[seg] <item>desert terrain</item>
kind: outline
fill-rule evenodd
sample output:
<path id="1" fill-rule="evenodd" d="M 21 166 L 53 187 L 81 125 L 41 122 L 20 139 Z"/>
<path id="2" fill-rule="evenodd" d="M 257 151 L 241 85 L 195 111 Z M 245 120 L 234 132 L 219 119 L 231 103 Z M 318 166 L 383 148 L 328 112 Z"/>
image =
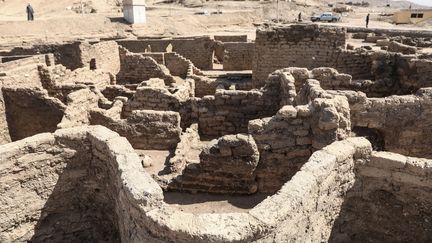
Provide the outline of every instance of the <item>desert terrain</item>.
<path id="1" fill-rule="evenodd" d="M 84 14 L 80 13 L 80 2 L 64 0 L 55 1 L 45 0 L 35 0 L 30 2 L 35 10 L 35 22 L 26 22 L 25 8 L 28 2 L 27 0 L 5 0 L 0 2 L 0 46 L 28 45 L 29 43 L 66 41 L 75 39 L 104 38 L 142 36 L 178 36 L 211 35 L 226 33 L 237 34 L 247 34 L 253 40 L 256 26 L 266 22 L 275 22 L 279 16 L 279 22 L 289 23 L 297 21 L 298 14 L 302 12 L 302 17 L 307 23 L 312 15 L 332 11 L 330 4 L 334 7 L 343 5 L 330 0 L 319 1 L 315 0 L 281 1 L 202 1 L 198 0 L 172 1 L 147 1 L 147 24 L 130 27 L 123 19 L 121 4 L 114 0 L 102 0 L 84 1 Z M 390 7 L 386 7 L 387 1 L 374 0 L 366 7 L 352 6 L 352 11 L 342 13 L 342 21 L 335 24 L 343 26 L 356 26 L 363 27 L 367 13 L 371 14 L 370 28 L 420 29 L 432 27 L 431 21 L 415 25 L 404 25 L 396 26 L 391 23 L 391 17 L 385 16 L 401 8 L 408 8 L 411 4 L 412 8 L 423 7 L 406 1 L 390 1 Z M 198 14 L 207 11 L 209 15 Z"/>

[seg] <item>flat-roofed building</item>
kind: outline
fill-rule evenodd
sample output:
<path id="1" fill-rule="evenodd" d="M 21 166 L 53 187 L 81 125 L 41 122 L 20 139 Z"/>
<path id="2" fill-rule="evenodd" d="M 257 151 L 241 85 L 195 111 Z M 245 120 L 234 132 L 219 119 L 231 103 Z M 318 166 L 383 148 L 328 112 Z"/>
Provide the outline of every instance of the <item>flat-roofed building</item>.
<path id="1" fill-rule="evenodd" d="M 134 24 L 141 24 L 146 23 L 146 17 L 145 0 L 123 0 L 123 9 L 124 17 L 129 23 Z"/>
<path id="2" fill-rule="evenodd" d="M 393 20 L 395 24 L 413 24 L 421 22 L 430 19 L 432 19 L 432 8 L 430 9 L 404 9 L 394 13 Z"/>

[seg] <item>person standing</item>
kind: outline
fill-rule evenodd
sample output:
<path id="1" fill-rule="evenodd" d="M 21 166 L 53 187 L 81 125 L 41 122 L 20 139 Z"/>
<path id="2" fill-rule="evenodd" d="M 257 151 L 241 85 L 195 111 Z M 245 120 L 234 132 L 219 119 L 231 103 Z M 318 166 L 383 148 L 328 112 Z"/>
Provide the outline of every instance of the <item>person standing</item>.
<path id="1" fill-rule="evenodd" d="M 370 16 L 369 12 L 366 17 L 366 28 L 368 28 Z"/>
<path id="2" fill-rule="evenodd" d="M 34 19 L 34 11 L 31 5 L 30 4 L 29 2 L 26 8 L 27 16 L 27 20 L 29 21 L 33 21 Z"/>
<path id="3" fill-rule="evenodd" d="M 298 17 L 298 22 L 302 22 L 302 14 L 303 13 L 299 12 Z"/>

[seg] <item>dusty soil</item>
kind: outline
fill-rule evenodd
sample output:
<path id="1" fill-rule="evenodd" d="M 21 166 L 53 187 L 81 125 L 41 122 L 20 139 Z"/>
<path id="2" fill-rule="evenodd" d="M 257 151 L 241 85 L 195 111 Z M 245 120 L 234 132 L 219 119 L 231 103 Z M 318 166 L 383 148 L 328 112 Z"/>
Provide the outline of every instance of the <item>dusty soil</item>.
<path id="1" fill-rule="evenodd" d="M 152 163 L 153 164 L 149 167 L 145 168 L 145 169 L 149 174 L 153 175 L 157 175 L 161 173 L 163 173 L 164 167 L 165 169 L 165 164 L 169 159 L 172 155 L 172 152 L 168 150 L 135 150 L 136 152 L 140 157 L 140 158 L 144 159 L 144 155 L 150 156 Z"/>
<path id="2" fill-rule="evenodd" d="M 214 1 L 202 2 L 198 0 L 186 0 L 184 4 L 149 1 L 147 9 L 147 24 L 131 26 L 124 22 L 120 7 L 115 5 L 115 0 L 93 0 L 91 6 L 95 9 L 96 13 L 82 15 L 70 9 L 80 1 L 60 0 L 56 1 L 40 0 L 31 1 L 35 11 L 35 21 L 30 23 L 26 21 L 25 7 L 28 0 L 0 0 L 0 47 L 4 48 L 15 45 L 26 45 L 32 42 L 55 42 L 76 39 L 111 37 L 152 36 L 172 36 L 234 34 L 248 34 L 249 38 L 253 39 L 256 25 L 265 22 L 269 22 L 278 18 L 282 22 L 294 22 L 301 11 L 304 20 L 308 20 L 312 15 L 332 10 L 327 4 L 334 1 L 326 0 L 322 1 L 310 0 L 291 2 L 252 1 Z M 371 0 L 372 5 L 368 8 L 360 7 L 353 7 L 354 12 L 344 13 L 342 22 L 336 25 L 355 26 L 364 26 L 364 19 L 367 13 L 371 13 L 370 27 L 414 29 L 424 29 L 432 26 L 432 21 L 426 21 L 418 26 L 406 25 L 397 26 L 390 23 L 390 17 L 380 17 L 381 13 L 391 13 L 400 8 L 410 6 L 407 1 L 392 2 L 391 8 L 385 7 L 385 1 L 379 1 Z M 222 14 L 200 15 L 195 13 L 206 10 L 210 13 L 222 11 Z"/>
<path id="3" fill-rule="evenodd" d="M 164 201 L 177 209 L 181 211 L 198 214 L 203 213 L 221 213 L 242 212 L 246 212 L 258 204 L 270 195 L 266 194 L 240 195 L 225 195 L 202 193 L 193 194 L 189 193 L 173 192 L 165 192 L 164 195 Z"/>

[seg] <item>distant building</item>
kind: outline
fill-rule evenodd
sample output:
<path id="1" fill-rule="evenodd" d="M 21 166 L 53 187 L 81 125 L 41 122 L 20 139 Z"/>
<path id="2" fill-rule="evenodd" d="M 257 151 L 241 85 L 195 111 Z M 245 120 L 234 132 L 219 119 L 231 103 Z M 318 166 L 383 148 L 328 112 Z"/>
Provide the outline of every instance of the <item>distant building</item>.
<path id="1" fill-rule="evenodd" d="M 418 23 L 424 21 L 428 19 L 432 19 L 432 9 L 404 9 L 394 13 L 393 20 L 395 24 L 413 24 Z"/>
<path id="2" fill-rule="evenodd" d="M 134 24 L 139 24 L 146 23 L 146 17 L 145 0 L 123 0 L 123 9 L 124 17 L 129 23 Z"/>

